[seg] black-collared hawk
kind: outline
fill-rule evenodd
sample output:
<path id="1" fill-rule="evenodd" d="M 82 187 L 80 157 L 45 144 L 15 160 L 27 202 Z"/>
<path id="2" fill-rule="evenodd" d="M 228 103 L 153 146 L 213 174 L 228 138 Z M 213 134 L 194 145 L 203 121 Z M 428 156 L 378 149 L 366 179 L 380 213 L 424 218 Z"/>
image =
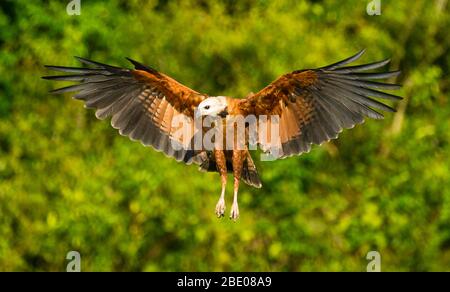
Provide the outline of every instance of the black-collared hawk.
<path id="1" fill-rule="evenodd" d="M 130 59 L 135 69 L 127 69 L 104 64 L 77 57 L 78 60 L 89 67 L 83 68 L 52 66 L 45 66 L 49 69 L 70 74 L 64 75 L 42 77 L 49 80 L 74 81 L 78 84 L 54 90 L 53 93 L 76 92 L 74 98 L 84 101 L 86 107 L 95 109 L 96 117 L 100 119 L 111 117 L 111 126 L 119 130 L 120 134 L 139 141 L 145 146 L 150 146 L 181 162 L 198 164 L 200 170 L 220 172 L 222 191 L 214 213 L 221 218 L 225 211 L 225 189 L 228 173 L 234 173 L 234 196 L 230 216 L 235 221 L 239 216 L 237 197 L 240 180 L 259 189 L 262 185 L 248 147 L 248 135 L 244 135 L 244 148 L 202 148 L 192 149 L 190 142 L 198 131 L 194 120 L 208 117 L 225 125 L 226 119 L 233 116 L 278 117 L 276 125 L 278 145 L 276 159 L 297 155 L 310 150 L 312 144 L 319 144 L 337 138 L 340 132 L 363 122 L 365 118 L 382 119 L 383 115 L 376 110 L 394 112 L 394 109 L 374 99 L 398 100 L 402 98 L 379 90 L 397 90 L 399 85 L 376 82 L 372 80 L 391 78 L 398 75 L 400 71 L 368 73 L 366 71 L 382 67 L 389 63 L 389 59 L 383 61 L 354 66 L 346 66 L 363 55 L 364 51 L 337 63 L 316 69 L 299 70 L 283 75 L 261 90 L 242 99 L 220 96 L 211 96 L 194 91 L 166 75 Z M 190 130 L 182 138 L 175 134 L 179 130 L 172 121 L 180 117 L 189 122 Z M 264 135 L 256 135 L 256 144 L 264 151 L 271 151 L 273 146 Z"/>

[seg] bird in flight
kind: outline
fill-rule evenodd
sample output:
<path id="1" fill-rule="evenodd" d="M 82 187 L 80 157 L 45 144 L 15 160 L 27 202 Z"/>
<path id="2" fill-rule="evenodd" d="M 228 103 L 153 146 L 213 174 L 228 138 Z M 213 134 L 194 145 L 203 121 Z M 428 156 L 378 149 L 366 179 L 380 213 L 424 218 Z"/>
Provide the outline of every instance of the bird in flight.
<path id="1" fill-rule="evenodd" d="M 275 159 L 280 159 L 310 151 L 312 144 L 321 144 L 332 139 L 336 139 L 342 130 L 363 123 L 365 118 L 382 119 L 383 115 L 379 111 L 395 112 L 393 108 L 374 99 L 399 100 L 402 98 L 379 90 L 399 90 L 399 85 L 373 81 L 397 76 L 401 71 L 379 72 L 365 72 L 388 65 L 389 59 L 368 64 L 348 66 L 363 55 L 364 49 L 352 57 L 327 66 L 315 69 L 297 70 L 281 76 L 258 92 L 241 99 L 222 96 L 210 96 L 193 90 L 181 84 L 172 78 L 152 68 L 128 59 L 134 66 L 134 70 L 103 64 L 83 58 L 76 57 L 86 67 L 45 66 L 49 69 L 70 74 L 42 77 L 47 80 L 80 82 L 77 84 L 51 91 L 56 94 L 75 92 L 74 98 L 84 101 L 85 107 L 95 109 L 95 116 L 100 119 L 111 117 L 111 126 L 119 130 L 120 134 L 139 141 L 145 146 L 151 146 L 156 150 L 187 164 L 198 164 L 200 170 L 218 172 L 221 178 L 221 193 L 214 212 L 219 217 L 223 217 L 225 210 L 225 189 L 227 182 L 227 173 L 232 173 L 234 177 L 234 194 L 230 218 L 236 220 L 239 216 L 238 199 L 238 191 L 240 180 L 251 186 L 258 188 L 262 186 L 258 173 L 249 151 L 249 124 L 244 124 L 246 134 L 242 135 L 233 134 L 231 147 L 199 147 L 192 149 L 192 142 L 197 133 L 204 133 L 208 127 L 194 123 L 199 119 L 211 118 L 215 125 L 223 124 L 231 117 L 239 116 L 244 117 L 254 116 L 258 120 L 257 125 L 261 127 L 270 124 L 271 128 L 265 132 L 256 134 L 253 143 L 267 153 L 277 148 Z M 182 135 L 176 135 L 181 129 L 173 122 L 181 116 L 189 129 Z M 278 134 L 274 139 L 268 139 L 269 132 Z M 238 140 L 243 140 L 244 147 L 236 147 Z M 264 116 L 277 117 L 277 120 L 259 118 Z M 275 139 L 277 147 L 273 147 Z"/>

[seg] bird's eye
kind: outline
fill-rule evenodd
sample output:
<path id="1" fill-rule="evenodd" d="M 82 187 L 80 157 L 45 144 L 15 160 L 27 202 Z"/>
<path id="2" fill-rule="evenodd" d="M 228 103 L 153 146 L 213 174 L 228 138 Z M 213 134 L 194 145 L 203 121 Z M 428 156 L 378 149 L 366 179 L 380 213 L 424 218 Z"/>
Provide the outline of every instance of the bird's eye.
<path id="1" fill-rule="evenodd" d="M 207 110 L 211 107 L 208 105 L 207 105 L 203 108 Z"/>

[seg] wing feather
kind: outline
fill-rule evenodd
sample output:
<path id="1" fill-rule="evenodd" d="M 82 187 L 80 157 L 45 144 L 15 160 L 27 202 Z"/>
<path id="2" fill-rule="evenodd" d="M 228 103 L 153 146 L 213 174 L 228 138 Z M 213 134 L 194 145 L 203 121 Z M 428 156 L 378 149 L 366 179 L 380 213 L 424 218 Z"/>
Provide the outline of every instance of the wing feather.
<path id="1" fill-rule="evenodd" d="M 391 107 L 373 98 L 380 98 L 390 100 L 398 100 L 402 98 L 379 90 L 398 90 L 401 85 L 371 81 L 399 76 L 400 71 L 368 73 L 364 71 L 380 68 L 388 64 L 390 59 L 361 65 L 342 67 L 355 61 L 361 57 L 364 52 L 364 49 L 357 54 L 346 59 L 327 66 L 316 69 L 298 70 L 280 77 L 257 93 L 249 96 L 240 102 L 240 109 L 244 114 L 267 115 L 279 115 L 280 120 L 279 127 L 282 150 L 278 158 L 282 158 L 309 151 L 312 144 L 320 144 L 331 139 L 335 139 L 343 129 L 353 127 L 357 124 L 363 123 L 365 118 L 382 119 L 383 115 L 376 110 L 391 112 L 396 111 Z M 270 141 L 259 139 L 258 144 L 265 151 L 271 148 Z"/>
<path id="2" fill-rule="evenodd" d="M 193 120 L 195 107 L 207 97 L 185 86 L 168 76 L 133 60 L 127 59 L 134 65 L 135 69 L 127 69 L 100 63 L 80 57 L 75 58 L 89 67 L 83 68 L 56 66 L 46 66 L 48 69 L 69 74 L 68 75 L 48 76 L 42 78 L 55 81 L 71 81 L 80 83 L 51 91 L 56 94 L 75 92 L 74 98 L 84 101 L 85 107 L 96 109 L 96 118 L 103 119 L 111 117 L 111 125 L 118 130 L 121 135 L 127 136 L 133 140 L 139 140 L 143 145 L 152 147 L 179 161 L 183 160 L 185 153 L 185 149 L 174 149 L 171 142 L 174 141 L 185 146 L 184 139 L 190 141 L 190 137 L 182 137 L 184 141 L 179 141 L 180 137 L 175 137 L 173 133 L 172 120 L 177 115 L 183 115 L 188 120 Z M 187 163 L 195 162 L 200 164 L 204 161 L 200 159 L 189 159 Z M 189 133 L 193 133 L 193 129 L 189 129 Z M 193 127 L 193 123 L 188 127 Z"/>

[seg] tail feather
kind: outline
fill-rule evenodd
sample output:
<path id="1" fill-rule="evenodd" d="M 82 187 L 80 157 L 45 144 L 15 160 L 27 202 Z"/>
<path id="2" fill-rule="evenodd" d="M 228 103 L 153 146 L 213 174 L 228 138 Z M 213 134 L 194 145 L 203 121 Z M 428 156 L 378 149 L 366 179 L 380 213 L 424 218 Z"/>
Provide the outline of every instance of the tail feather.
<path id="1" fill-rule="evenodd" d="M 249 152 L 246 159 L 244 163 L 243 168 L 241 179 L 247 184 L 256 188 L 261 188 L 262 184 L 260 179 L 255 165 Z M 217 165 L 212 152 L 203 152 L 197 156 L 201 161 L 200 165 L 199 170 L 205 172 L 217 172 Z M 233 169 L 231 161 L 227 160 L 226 164 L 228 173 L 232 173 Z"/>
<path id="2" fill-rule="evenodd" d="M 247 184 L 256 188 L 261 188 L 262 184 L 260 179 L 255 165 L 249 153 L 248 154 L 248 155 L 243 167 L 242 180 Z"/>

